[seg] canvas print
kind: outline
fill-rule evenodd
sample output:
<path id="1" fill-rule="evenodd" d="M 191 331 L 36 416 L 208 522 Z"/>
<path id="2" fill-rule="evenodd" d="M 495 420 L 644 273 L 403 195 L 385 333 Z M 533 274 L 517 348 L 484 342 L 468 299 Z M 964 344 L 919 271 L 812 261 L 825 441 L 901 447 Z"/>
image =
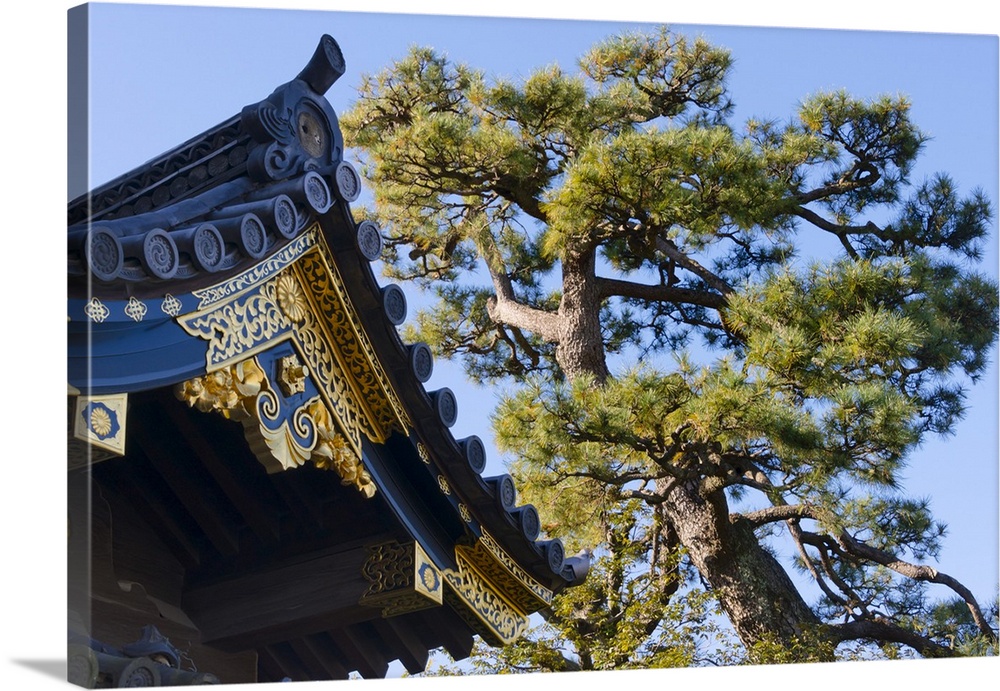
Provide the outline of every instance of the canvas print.
<path id="1" fill-rule="evenodd" d="M 998 635 L 997 394 L 997 36 L 985 36 L 95 3 L 70 10 L 70 200 L 68 204 L 68 677 L 85 688 L 321 681 L 412 676 L 520 674 L 997 656 Z"/>

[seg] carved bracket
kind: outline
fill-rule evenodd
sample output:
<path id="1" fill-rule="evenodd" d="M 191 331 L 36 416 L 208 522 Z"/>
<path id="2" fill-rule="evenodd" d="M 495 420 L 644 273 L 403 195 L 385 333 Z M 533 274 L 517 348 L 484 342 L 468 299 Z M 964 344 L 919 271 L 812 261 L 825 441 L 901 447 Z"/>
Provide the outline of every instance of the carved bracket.
<path id="1" fill-rule="evenodd" d="M 447 570 L 443 575 L 447 586 L 445 600 L 488 644 L 495 646 L 505 645 L 519 638 L 528 627 L 527 613 L 511 603 L 498 593 L 496 586 L 487 575 L 481 573 L 467 555 L 465 550 L 456 548 L 457 571 Z"/>
<path id="2" fill-rule="evenodd" d="M 443 583 L 440 571 L 435 567 L 419 544 L 415 542 L 404 544 L 389 542 L 368 547 L 369 556 L 362 568 L 362 574 L 371 585 L 359 602 L 363 605 L 382 608 L 382 617 L 391 617 L 440 605 L 443 601 Z"/>
<path id="3" fill-rule="evenodd" d="M 227 418 L 242 421 L 250 446 L 269 473 L 290 469 L 311 461 L 319 468 L 335 470 L 344 484 L 354 486 L 368 497 L 374 496 L 376 488 L 359 457 L 345 440 L 341 424 L 317 394 L 306 398 L 306 387 L 290 398 L 274 387 L 259 358 L 253 357 L 175 386 L 176 396 L 198 410 L 205 412 L 215 411 Z M 284 358 L 294 366 L 298 359 L 294 355 Z"/>
<path id="4" fill-rule="evenodd" d="M 127 393 L 98 396 L 77 396 L 74 408 L 71 427 L 74 439 L 86 442 L 100 451 L 91 450 L 83 456 L 92 462 L 105 459 L 115 455 L 121 456 L 125 454 L 125 435 L 127 411 Z"/>
<path id="5" fill-rule="evenodd" d="M 284 341 L 292 340 L 302 361 L 286 368 L 275 377 L 287 396 L 292 396 L 307 378 L 315 383 L 318 393 L 335 418 L 342 423 L 342 430 L 356 455 L 360 455 L 362 436 L 380 444 L 395 430 L 405 431 L 410 424 L 349 299 L 346 289 L 315 225 L 281 252 L 231 280 L 195 293 L 200 300 L 200 310 L 177 318 L 187 333 L 207 340 L 206 370 L 213 373 Z"/>

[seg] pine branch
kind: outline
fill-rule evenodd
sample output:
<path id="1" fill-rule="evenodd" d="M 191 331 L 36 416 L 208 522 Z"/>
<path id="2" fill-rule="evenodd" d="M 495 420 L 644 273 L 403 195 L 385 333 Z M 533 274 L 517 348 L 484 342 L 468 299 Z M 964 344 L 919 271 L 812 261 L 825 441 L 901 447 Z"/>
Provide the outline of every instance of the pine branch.
<path id="1" fill-rule="evenodd" d="M 848 553 L 882 565 L 911 579 L 941 584 L 950 588 L 964 600 L 978 629 L 986 638 L 995 643 L 998 639 L 971 591 L 956 579 L 929 566 L 913 564 L 902 560 L 888 553 L 854 539 L 843 531 L 838 538 L 838 542 Z"/>
<path id="2" fill-rule="evenodd" d="M 955 657 L 959 654 L 950 648 L 941 645 L 926 637 L 901 627 L 884 619 L 858 619 L 843 624 L 830 626 L 831 634 L 835 641 L 840 642 L 863 639 L 878 641 L 890 641 L 909 646 L 925 657 Z"/>
<path id="3" fill-rule="evenodd" d="M 684 288 L 679 288 L 674 286 L 641 284 L 623 280 L 600 277 L 597 280 L 602 299 L 614 296 L 639 299 L 655 302 L 687 303 L 715 309 L 720 309 L 725 306 L 726 300 L 724 296 L 713 293 Z"/>
<path id="4" fill-rule="evenodd" d="M 500 250 L 488 227 L 484 226 L 475 235 L 474 239 L 489 271 L 494 288 L 495 293 L 487 302 L 487 311 L 491 319 L 495 322 L 535 333 L 542 340 L 552 343 L 558 343 L 560 339 L 560 319 L 558 314 L 526 305 L 517 299 L 510 276 Z"/>
<path id="5" fill-rule="evenodd" d="M 678 265 L 693 273 L 724 296 L 731 294 L 734 290 L 725 280 L 691 258 L 677 247 L 675 243 L 659 234 L 656 238 L 656 248 L 662 252 Z"/>

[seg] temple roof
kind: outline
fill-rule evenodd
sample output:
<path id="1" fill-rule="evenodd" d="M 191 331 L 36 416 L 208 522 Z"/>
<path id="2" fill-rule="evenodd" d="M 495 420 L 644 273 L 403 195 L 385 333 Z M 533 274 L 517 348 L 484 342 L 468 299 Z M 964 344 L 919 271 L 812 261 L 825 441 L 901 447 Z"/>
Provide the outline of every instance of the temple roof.
<path id="1" fill-rule="evenodd" d="M 314 512 L 329 511 L 330 493 L 355 491 L 350 499 L 337 499 L 336 516 L 314 519 L 362 538 L 370 532 L 414 540 L 420 553 L 445 577 L 467 566 L 481 574 L 523 615 L 545 607 L 554 593 L 579 581 L 580 563 L 565 559 L 559 539 L 540 539 L 540 519 L 532 505 L 519 506 L 511 476 L 483 477 L 487 449 L 477 436 L 457 440 L 449 430 L 457 418 L 458 401 L 450 389 L 426 390 L 434 359 L 425 343 L 404 344 L 397 329 L 406 320 L 406 297 L 400 286 L 380 283 L 372 269 L 382 250 L 381 230 L 369 220 L 357 224 L 349 206 L 362 192 L 362 179 L 347 160 L 335 113 L 322 94 L 345 72 L 344 58 L 333 38 L 324 35 L 313 57 L 297 77 L 233 117 L 68 204 L 69 384 L 95 407 L 104 397 L 127 396 L 137 441 L 144 462 L 94 471 L 112 488 L 141 485 L 142 463 L 162 468 L 172 444 L 186 463 L 222 438 L 233 442 L 233 420 L 242 419 L 249 447 L 238 453 L 261 462 L 252 477 L 221 482 L 226 463 L 207 460 L 207 473 L 219 483 L 217 511 L 233 515 L 235 542 L 207 524 L 221 519 L 183 496 L 187 479 L 163 484 L 164 504 L 180 504 L 179 515 L 146 520 L 172 537 L 175 551 L 185 553 L 196 587 L 184 598 L 204 614 L 214 608 L 214 582 L 225 582 L 226 570 L 282 551 L 265 536 L 274 529 L 254 492 L 286 494 L 273 500 L 298 513 L 293 496 L 310 494 Z M 424 643 L 441 645 L 456 616 L 427 610 L 413 615 L 415 630 L 435 631 Z M 302 544 L 321 551 L 335 528 L 322 527 Z M 217 632 L 226 646 L 253 644 L 254 636 Z M 357 468 L 338 466 L 330 482 L 317 470 L 356 456 Z M 168 437 L 150 419 L 168 419 L 185 441 Z M 497 644 L 496 630 L 473 619 L 471 629 Z M 262 489 L 265 478 L 289 474 L 273 489 Z M 196 530 L 208 531 L 204 541 L 184 543 Z M 273 405 L 273 424 L 262 411 Z M 205 474 L 192 466 L 179 474 Z M 400 641 L 411 633 L 385 634 Z M 103 430 L 90 428 L 91 441 Z"/>

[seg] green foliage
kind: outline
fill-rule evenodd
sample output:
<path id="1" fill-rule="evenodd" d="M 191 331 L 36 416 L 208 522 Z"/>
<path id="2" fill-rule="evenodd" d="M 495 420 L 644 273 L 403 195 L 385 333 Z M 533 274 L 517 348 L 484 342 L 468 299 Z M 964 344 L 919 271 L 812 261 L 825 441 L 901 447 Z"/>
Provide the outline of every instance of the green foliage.
<path id="1" fill-rule="evenodd" d="M 751 664 L 787 664 L 794 663 L 827 662 L 833 659 L 835 648 L 821 627 L 809 628 L 800 636 L 794 638 L 791 644 L 769 635 L 763 636 L 749 648 L 745 662 Z"/>
<path id="2" fill-rule="evenodd" d="M 790 662 L 908 654 L 908 649 L 983 654 L 996 649 L 995 622 L 959 587 L 962 607 L 929 603 L 931 572 L 904 561 L 936 558 L 944 528 L 931 517 L 928 501 L 905 497 L 899 479 L 909 455 L 929 433 L 948 434 L 964 413 L 965 389 L 984 371 L 997 337 L 997 284 L 974 271 L 994 213 L 979 189 L 964 198 L 946 174 L 917 185 L 909 178 L 927 138 L 910 119 L 910 102 L 900 95 L 861 100 L 841 91 L 808 95 L 790 120 L 732 122 L 728 50 L 662 30 L 611 37 L 581 57 L 577 75 L 552 64 L 520 81 L 494 80 L 431 49 L 417 48 L 361 85 L 358 103 L 340 120 L 349 146 L 360 148 L 375 204 L 366 213 L 388 229 L 387 270 L 429 289 L 437 300 L 408 326 L 406 339 L 427 341 L 441 356 L 461 358 L 471 378 L 510 385 L 493 417 L 498 446 L 510 456 L 522 499 L 538 506 L 547 534 L 596 554 L 586 583 L 559 593 L 545 619 L 523 639 L 499 651 L 478 647 L 473 664 L 479 671 L 507 672 L 725 663 Z M 792 565 L 821 589 L 822 597 L 786 631 L 778 618 L 739 629 L 735 647 L 719 623 L 740 605 L 717 582 L 712 563 L 767 564 L 776 538 L 791 539 L 798 556 Z M 670 506 L 679 485 L 717 513 L 702 526 Z M 727 538 L 713 527 L 740 523 L 757 529 L 748 541 Z M 770 576 L 744 572 L 744 599 Z M 822 238 L 838 249 L 814 256 Z"/>

